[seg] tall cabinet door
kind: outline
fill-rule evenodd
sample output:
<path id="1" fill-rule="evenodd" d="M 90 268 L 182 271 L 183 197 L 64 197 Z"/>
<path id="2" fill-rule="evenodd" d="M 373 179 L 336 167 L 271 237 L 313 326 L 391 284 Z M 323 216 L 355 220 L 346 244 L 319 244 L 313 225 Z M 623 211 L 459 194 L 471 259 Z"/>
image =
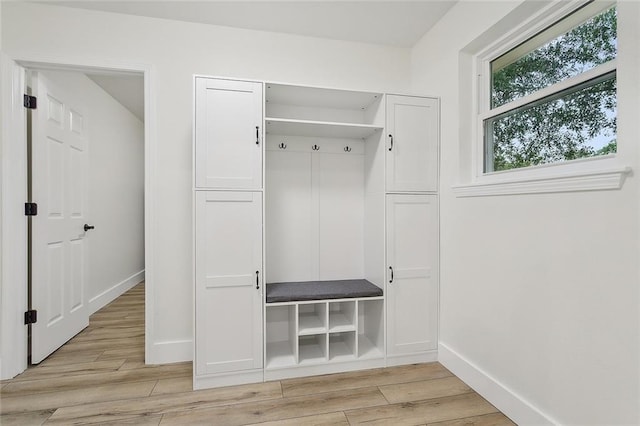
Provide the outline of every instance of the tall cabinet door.
<path id="1" fill-rule="evenodd" d="M 262 287 L 262 192 L 196 191 L 195 237 L 195 274 L 196 278 L 195 299 L 195 353 L 194 372 L 195 376 L 227 372 L 262 368 Z"/>
<path id="2" fill-rule="evenodd" d="M 388 264 L 387 279 L 387 352 L 388 356 L 412 354 L 437 349 L 438 245 L 438 212 L 436 195 L 399 194 L 389 194 L 387 198 L 387 260 Z"/>
<path id="3" fill-rule="evenodd" d="M 227 189 L 260 189 L 262 184 L 262 83 L 257 82 L 237 81 L 198 77 L 195 83 L 195 184 L 196 188 Z"/>
<path id="4" fill-rule="evenodd" d="M 438 99 L 407 96 L 387 95 L 386 112 L 387 147 L 386 166 L 386 192 L 405 191 L 422 191 L 435 192 L 438 188 L 438 114 Z"/>

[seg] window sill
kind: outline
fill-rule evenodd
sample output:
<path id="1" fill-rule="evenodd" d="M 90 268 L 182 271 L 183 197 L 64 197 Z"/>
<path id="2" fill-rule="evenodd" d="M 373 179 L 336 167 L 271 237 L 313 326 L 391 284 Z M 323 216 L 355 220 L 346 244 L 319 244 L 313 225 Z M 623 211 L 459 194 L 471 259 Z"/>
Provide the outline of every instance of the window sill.
<path id="1" fill-rule="evenodd" d="M 613 190 L 621 188 L 627 175 L 631 174 L 631 167 L 620 167 L 618 168 L 597 171 L 581 172 L 542 176 L 496 182 L 480 182 L 453 186 L 452 188 L 456 197 L 472 197 L 552 193 L 571 192 Z"/>

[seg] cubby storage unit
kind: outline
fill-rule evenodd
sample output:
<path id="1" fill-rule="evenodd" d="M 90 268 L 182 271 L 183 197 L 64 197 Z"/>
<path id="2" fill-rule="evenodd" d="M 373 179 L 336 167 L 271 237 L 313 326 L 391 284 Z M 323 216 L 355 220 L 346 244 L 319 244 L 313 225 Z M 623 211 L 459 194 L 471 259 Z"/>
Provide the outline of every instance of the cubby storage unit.
<path id="1" fill-rule="evenodd" d="M 437 344 L 438 221 L 437 212 L 439 103 L 437 99 L 379 93 L 196 76 L 194 122 L 194 388 L 202 388 L 435 360 Z"/>
<path id="2" fill-rule="evenodd" d="M 371 366 L 384 366 L 384 302 L 382 297 L 338 299 L 320 302 L 296 301 L 266 304 L 266 333 L 267 337 L 265 371 L 265 378 L 272 379 L 304 375 L 307 367 L 315 367 L 312 373 L 317 370 L 317 366 L 325 365 L 338 370 L 341 363 L 352 367 L 362 360 L 369 360 Z"/>

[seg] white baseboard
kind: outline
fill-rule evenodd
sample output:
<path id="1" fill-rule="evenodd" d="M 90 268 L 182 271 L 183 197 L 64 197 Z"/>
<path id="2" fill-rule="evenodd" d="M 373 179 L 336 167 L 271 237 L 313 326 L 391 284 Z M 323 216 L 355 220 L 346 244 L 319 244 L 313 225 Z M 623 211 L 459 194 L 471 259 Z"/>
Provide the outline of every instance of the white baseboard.
<path id="1" fill-rule="evenodd" d="M 143 269 L 99 294 L 89 300 L 89 315 L 93 314 L 139 283 L 145 279 L 145 270 Z"/>
<path id="2" fill-rule="evenodd" d="M 438 361 L 517 424 L 522 425 L 554 425 L 559 423 L 535 407 L 520 396 L 505 386 L 459 354 L 445 344 L 439 343 Z"/>
<path id="3" fill-rule="evenodd" d="M 191 361 L 193 360 L 193 343 L 191 339 L 187 340 L 182 340 L 158 342 L 146 345 L 147 349 L 147 353 L 145 355 L 145 364 L 163 364 L 180 362 Z"/>

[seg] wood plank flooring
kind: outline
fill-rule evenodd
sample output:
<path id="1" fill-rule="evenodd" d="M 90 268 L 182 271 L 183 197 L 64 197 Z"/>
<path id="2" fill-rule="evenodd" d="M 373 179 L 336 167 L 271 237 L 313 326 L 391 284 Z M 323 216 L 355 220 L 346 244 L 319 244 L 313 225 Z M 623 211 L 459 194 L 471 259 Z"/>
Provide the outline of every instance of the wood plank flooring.
<path id="1" fill-rule="evenodd" d="M 514 425 L 509 419 L 438 363 L 422 364 L 278 381 L 197 391 L 192 391 L 191 362 L 147 367 L 144 363 L 144 283 L 141 283 L 92 316 L 89 326 L 38 366 L 30 368 L 14 379 L 1 382 L 0 397 L 0 425 L 89 424 L 184 425 L 188 424 L 285 426 L 374 424 L 379 425 Z"/>

